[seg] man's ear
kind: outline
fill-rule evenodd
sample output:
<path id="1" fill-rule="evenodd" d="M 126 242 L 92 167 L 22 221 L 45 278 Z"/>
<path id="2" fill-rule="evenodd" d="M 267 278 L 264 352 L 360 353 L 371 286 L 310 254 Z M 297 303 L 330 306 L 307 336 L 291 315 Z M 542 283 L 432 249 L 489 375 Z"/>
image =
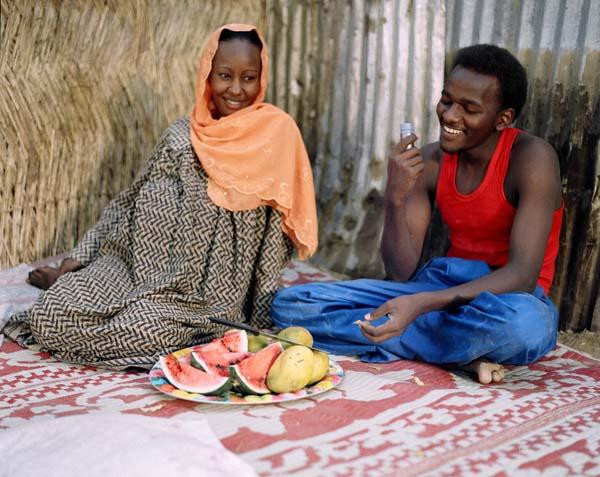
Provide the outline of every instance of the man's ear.
<path id="1" fill-rule="evenodd" d="M 513 108 L 507 108 L 500 111 L 497 116 L 496 131 L 500 131 L 510 126 L 513 122 L 515 118 L 515 112 Z"/>

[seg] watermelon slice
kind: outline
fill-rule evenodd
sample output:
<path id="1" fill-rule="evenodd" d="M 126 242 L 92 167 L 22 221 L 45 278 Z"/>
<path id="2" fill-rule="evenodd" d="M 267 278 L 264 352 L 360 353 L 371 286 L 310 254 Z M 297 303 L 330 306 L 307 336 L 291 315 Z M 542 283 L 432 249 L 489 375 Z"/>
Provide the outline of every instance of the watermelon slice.
<path id="1" fill-rule="evenodd" d="M 198 393 L 208 395 L 218 395 L 222 394 L 230 389 L 232 384 L 230 378 L 204 372 L 178 359 L 172 355 L 168 355 L 164 357 L 160 357 L 160 365 L 165 376 L 172 385 L 182 390 L 192 393 Z"/>
<path id="2" fill-rule="evenodd" d="M 216 351 L 223 353 L 248 352 L 248 339 L 246 331 L 242 330 L 237 331 L 232 331 L 228 332 L 221 338 L 214 339 L 214 340 L 207 344 L 196 346 L 195 351 L 201 350 L 203 351 Z"/>
<path id="3" fill-rule="evenodd" d="M 274 342 L 253 355 L 245 359 L 238 364 L 230 366 L 230 372 L 233 383 L 233 389 L 241 394 L 253 394 L 258 395 L 271 393 L 266 384 L 266 380 L 268 372 L 272 364 L 283 350 L 283 345 L 279 342 Z"/>
<path id="4" fill-rule="evenodd" d="M 194 367 L 209 373 L 215 374 L 226 377 L 229 377 L 229 367 L 239 363 L 244 359 L 252 355 L 252 353 L 246 352 L 226 352 L 222 353 L 217 350 L 205 349 L 200 348 L 198 351 L 195 351 L 190 354 L 191 358 L 190 364 Z"/>

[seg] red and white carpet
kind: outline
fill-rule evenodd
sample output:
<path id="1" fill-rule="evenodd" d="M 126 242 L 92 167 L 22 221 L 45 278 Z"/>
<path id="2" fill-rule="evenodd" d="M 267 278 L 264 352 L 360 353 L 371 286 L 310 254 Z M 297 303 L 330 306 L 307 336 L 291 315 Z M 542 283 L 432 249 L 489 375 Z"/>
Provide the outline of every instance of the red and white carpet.
<path id="1" fill-rule="evenodd" d="M 504 383 L 484 386 L 477 384 L 468 376 L 449 372 L 423 363 L 403 361 L 386 364 L 369 364 L 342 357 L 335 357 L 347 374 L 338 387 L 318 396 L 278 404 L 250 405 L 199 404 L 168 397 L 151 387 L 146 373 L 111 372 L 57 362 L 46 353 L 23 349 L 6 339 L 0 349 L 0 432 L 31 422 L 99 412 L 135 414 L 165 419 L 191 417 L 204 419 L 224 446 L 250 465 L 261 476 L 404 476 L 421 475 L 444 476 L 600 476 L 600 362 L 561 346 L 539 362 L 528 367 L 510 367 Z M 284 272 L 283 284 L 330 279 L 328 274 L 296 261 Z"/>

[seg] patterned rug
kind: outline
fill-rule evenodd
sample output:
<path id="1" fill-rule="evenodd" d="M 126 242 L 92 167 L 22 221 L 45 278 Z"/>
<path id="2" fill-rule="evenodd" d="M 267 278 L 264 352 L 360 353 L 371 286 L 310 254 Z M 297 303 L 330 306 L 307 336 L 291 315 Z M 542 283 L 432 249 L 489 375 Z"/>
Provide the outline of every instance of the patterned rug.
<path id="1" fill-rule="evenodd" d="M 143 415 L 161 418 L 193 416 L 205 419 L 224 446 L 246 461 L 262 476 L 406 476 L 421 475 L 444 476 L 596 476 L 600 475 L 600 362 L 560 345 L 539 363 L 526 367 L 510 367 L 504 383 L 484 386 L 477 384 L 467 375 L 452 373 L 423 363 L 403 361 L 386 364 L 367 364 L 345 357 L 334 357 L 347 373 L 339 386 L 318 396 L 283 403 L 259 405 L 200 404 L 171 398 L 154 389 L 149 383 L 147 373 L 110 372 L 57 362 L 46 353 L 23 349 L 6 339 L 0 349 L 0 429 L 14 428 L 33 420 L 48 420 L 100 411 Z M 331 275 L 295 261 L 281 277 L 284 284 L 330 279 Z"/>

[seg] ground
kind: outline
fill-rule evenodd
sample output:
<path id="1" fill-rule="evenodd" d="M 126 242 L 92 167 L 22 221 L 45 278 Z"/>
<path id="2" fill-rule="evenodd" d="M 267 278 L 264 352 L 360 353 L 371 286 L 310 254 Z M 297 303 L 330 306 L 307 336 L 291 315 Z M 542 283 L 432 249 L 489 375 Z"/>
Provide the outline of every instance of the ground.
<path id="1" fill-rule="evenodd" d="M 559 332 L 558 342 L 562 344 L 588 354 L 596 358 L 600 359 L 600 333 L 585 330 L 581 332 L 563 331 Z"/>

